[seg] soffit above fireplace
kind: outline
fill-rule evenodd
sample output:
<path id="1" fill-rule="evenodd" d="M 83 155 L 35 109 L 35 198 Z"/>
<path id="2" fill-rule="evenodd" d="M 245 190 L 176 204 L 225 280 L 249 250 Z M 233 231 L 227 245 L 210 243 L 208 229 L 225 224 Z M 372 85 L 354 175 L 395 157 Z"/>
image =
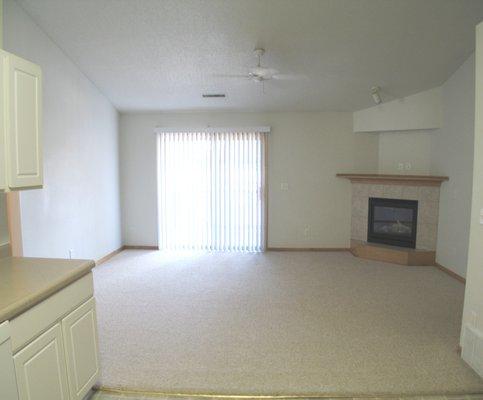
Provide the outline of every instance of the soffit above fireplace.
<path id="1" fill-rule="evenodd" d="M 449 177 L 445 176 L 419 175 L 408 175 L 374 174 L 343 173 L 337 173 L 337 177 L 349 179 L 351 182 L 358 183 L 393 185 L 425 186 L 440 186 L 442 182 L 449 180 Z"/>

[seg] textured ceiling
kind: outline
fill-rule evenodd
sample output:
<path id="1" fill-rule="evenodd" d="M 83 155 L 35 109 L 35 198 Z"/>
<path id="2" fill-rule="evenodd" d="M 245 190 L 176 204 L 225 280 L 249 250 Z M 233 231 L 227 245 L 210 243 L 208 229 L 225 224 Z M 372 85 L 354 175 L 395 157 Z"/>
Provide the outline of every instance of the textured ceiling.
<path id="1" fill-rule="evenodd" d="M 369 92 L 371 86 L 378 85 L 383 88 L 383 98 L 404 96 L 439 85 L 445 81 L 474 50 L 474 27 L 483 17 L 483 0 L 128 0 L 17 0 L 21 5 L 110 100 L 120 110 L 186 110 L 209 109 L 258 110 L 356 110 L 373 105 Z M 260 84 L 240 79 L 218 78 L 216 74 L 247 74 L 247 68 L 256 64 L 251 51 L 258 45 L 267 49 L 263 63 L 286 73 L 304 74 L 308 79 L 297 81 L 271 81 L 266 83 L 263 92 Z M 227 94 L 227 99 L 202 99 L 203 92 L 221 92 Z"/>

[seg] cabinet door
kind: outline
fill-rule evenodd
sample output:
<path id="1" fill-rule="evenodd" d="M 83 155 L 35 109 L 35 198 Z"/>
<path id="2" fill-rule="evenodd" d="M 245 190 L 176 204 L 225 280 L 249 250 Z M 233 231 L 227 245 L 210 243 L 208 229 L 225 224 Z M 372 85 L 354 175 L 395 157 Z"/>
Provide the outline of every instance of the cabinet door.
<path id="1" fill-rule="evenodd" d="M 62 320 L 62 326 L 65 345 L 69 386 L 72 400 L 82 399 L 95 383 L 99 374 L 97 326 L 94 297 L 90 299 L 75 310 Z"/>
<path id="2" fill-rule="evenodd" d="M 41 186 L 43 181 L 42 174 L 42 150 L 41 139 L 42 111 L 41 98 L 42 94 L 41 71 L 39 66 L 9 53 L 8 60 L 8 120 L 7 127 L 8 169 L 8 185 L 12 188 L 35 187 Z"/>
<path id="3" fill-rule="evenodd" d="M 7 185 L 6 179 L 7 177 L 7 173 L 6 154 L 7 150 L 6 143 L 6 121 L 7 123 L 6 114 L 7 110 L 6 103 L 6 98 L 7 90 L 6 86 L 7 64 L 7 53 L 0 50 L 0 190 L 6 189 Z"/>
<path id="4" fill-rule="evenodd" d="M 56 324 L 50 329 L 20 351 L 14 355 L 14 362 L 17 380 L 19 397 L 20 400 L 68 400 L 69 396 L 61 329 L 60 324 Z"/>
<path id="5" fill-rule="evenodd" d="M 0 395 L 0 399 L 18 400 L 18 396 L 16 379 L 13 361 L 9 327 L 9 322 L 5 321 L 4 323 L 0 323 Z"/>

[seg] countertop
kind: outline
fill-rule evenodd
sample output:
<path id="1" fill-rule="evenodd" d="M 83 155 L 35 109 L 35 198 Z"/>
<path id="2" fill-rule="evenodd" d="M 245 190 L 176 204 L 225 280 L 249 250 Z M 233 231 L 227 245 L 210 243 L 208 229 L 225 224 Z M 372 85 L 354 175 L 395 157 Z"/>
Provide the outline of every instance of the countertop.
<path id="1" fill-rule="evenodd" d="M 43 258 L 8 257 L 0 259 L 0 323 L 13 318 L 37 304 L 56 292 L 90 272 L 95 265 L 95 261 L 87 260 L 53 259 Z"/>

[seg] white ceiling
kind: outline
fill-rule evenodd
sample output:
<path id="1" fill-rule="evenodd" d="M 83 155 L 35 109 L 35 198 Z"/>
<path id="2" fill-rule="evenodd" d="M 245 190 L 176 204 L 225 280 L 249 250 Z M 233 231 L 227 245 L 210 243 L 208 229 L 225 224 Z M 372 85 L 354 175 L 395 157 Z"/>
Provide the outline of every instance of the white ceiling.
<path id="1" fill-rule="evenodd" d="M 483 0 L 83 0 L 18 0 L 21 5 L 110 100 L 121 111 L 222 109 L 245 110 L 356 110 L 373 105 L 369 92 L 371 86 L 378 85 L 383 88 L 383 98 L 404 96 L 442 84 L 474 50 L 474 27 L 483 17 Z M 257 46 L 263 46 L 267 51 L 263 61 L 267 65 L 287 73 L 305 74 L 308 78 L 301 81 L 270 81 L 265 84 L 265 94 L 258 83 L 235 79 L 217 78 L 212 75 L 229 73 L 244 74 L 255 62 L 251 51 Z M 226 99 L 202 99 L 203 92 L 221 92 L 227 95 Z"/>

